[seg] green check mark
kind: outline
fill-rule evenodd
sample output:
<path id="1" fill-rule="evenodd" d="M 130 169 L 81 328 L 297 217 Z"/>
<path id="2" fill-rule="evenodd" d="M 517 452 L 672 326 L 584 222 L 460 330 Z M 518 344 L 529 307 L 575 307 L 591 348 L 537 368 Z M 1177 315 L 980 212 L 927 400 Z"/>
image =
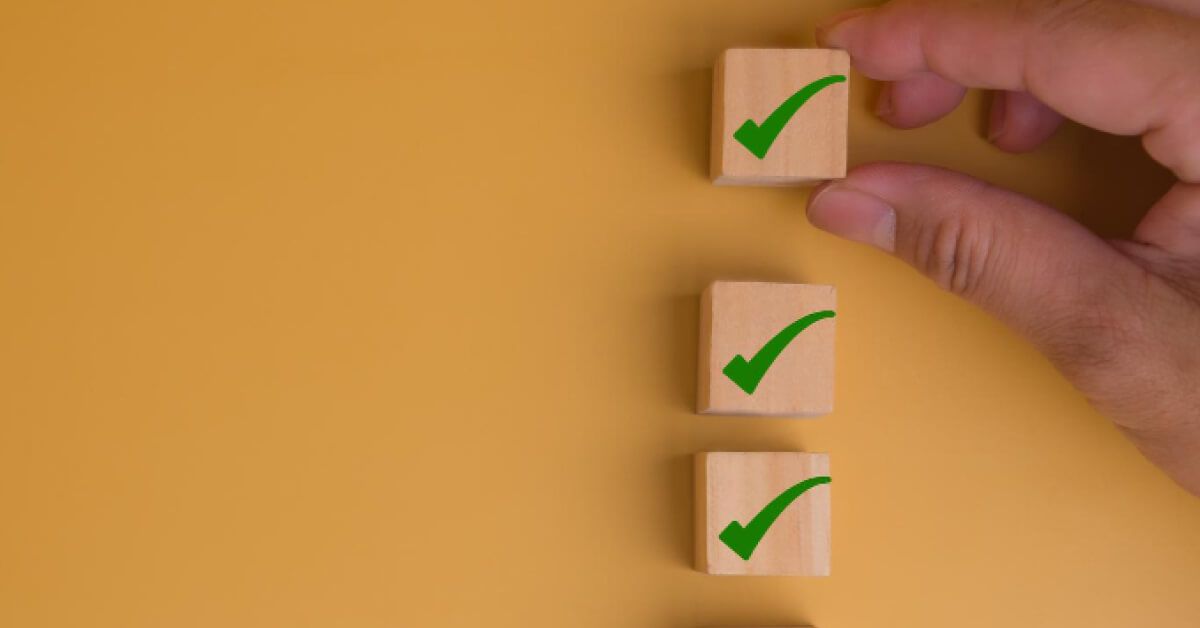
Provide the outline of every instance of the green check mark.
<path id="1" fill-rule="evenodd" d="M 835 311 L 823 310 L 805 316 L 792 323 L 779 332 L 758 351 L 751 360 L 747 361 L 742 355 L 738 354 L 724 367 L 723 372 L 726 376 L 748 394 L 753 394 L 767 371 L 791 341 L 803 331 L 813 324 L 823 319 L 835 317 Z"/>
<path id="2" fill-rule="evenodd" d="M 733 137 L 759 159 L 763 159 L 778 136 L 800 107 L 806 103 L 812 96 L 826 87 L 847 80 L 845 75 L 830 75 L 817 80 L 803 87 L 788 98 L 759 125 L 749 118 L 734 132 Z"/>
<path id="3" fill-rule="evenodd" d="M 815 476 L 794 485 L 786 490 L 771 501 L 745 527 L 736 520 L 727 525 L 718 537 L 723 543 L 744 560 L 749 560 L 765 534 L 788 506 L 805 492 L 818 485 L 830 483 L 832 478 L 826 476 Z"/>

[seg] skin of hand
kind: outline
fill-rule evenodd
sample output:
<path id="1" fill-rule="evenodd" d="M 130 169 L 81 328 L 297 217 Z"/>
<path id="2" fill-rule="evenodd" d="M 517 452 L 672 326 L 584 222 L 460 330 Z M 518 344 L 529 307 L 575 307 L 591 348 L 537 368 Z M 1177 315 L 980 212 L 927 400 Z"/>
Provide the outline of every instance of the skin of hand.
<path id="1" fill-rule="evenodd" d="M 869 78 L 886 82 L 877 112 L 886 121 L 900 128 L 918 127 L 946 115 L 958 105 L 968 87 L 995 90 L 988 138 L 1003 151 L 1031 150 L 1050 136 L 1064 118 L 1113 134 L 1140 136 L 1149 155 L 1174 173 L 1179 182 L 1149 210 L 1129 241 L 1105 241 L 1058 211 L 1023 196 L 948 170 L 914 164 L 874 163 L 854 168 L 844 180 L 827 183 L 810 194 L 807 216 L 814 225 L 841 237 L 873 245 L 904 260 L 945 288 L 968 299 L 1013 327 L 1049 357 L 1053 364 L 1150 459 L 1192 494 L 1200 495 L 1200 18 L 1200 0 L 1153 0 L 1136 4 L 1120 0 L 1013 0 L 1005 3 L 962 0 L 895 0 L 880 7 L 840 13 L 817 29 L 823 46 L 848 50 L 854 67 Z"/>

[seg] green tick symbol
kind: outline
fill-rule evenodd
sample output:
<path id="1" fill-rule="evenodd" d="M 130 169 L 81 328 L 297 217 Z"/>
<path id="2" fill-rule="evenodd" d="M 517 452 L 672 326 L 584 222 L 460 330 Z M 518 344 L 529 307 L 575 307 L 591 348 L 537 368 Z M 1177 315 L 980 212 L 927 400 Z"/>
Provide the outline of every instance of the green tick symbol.
<path id="1" fill-rule="evenodd" d="M 718 537 L 723 543 L 744 560 L 748 561 L 766 533 L 786 508 L 801 495 L 813 487 L 832 482 L 829 476 L 815 476 L 792 486 L 775 498 L 756 515 L 751 520 L 749 524 L 744 526 L 735 520 L 727 525 Z"/>
<path id="2" fill-rule="evenodd" d="M 836 316 L 834 311 L 822 310 L 805 316 L 792 323 L 779 332 L 758 351 L 751 360 L 747 361 L 742 355 L 738 354 L 724 367 L 723 372 L 726 376 L 748 394 L 753 394 L 767 371 L 791 341 L 804 330 L 818 321 Z"/>
<path id="3" fill-rule="evenodd" d="M 815 81 L 803 87 L 788 98 L 759 125 L 749 118 L 734 132 L 733 137 L 759 159 L 763 159 L 784 127 L 799 109 L 803 105 L 814 95 L 826 87 L 847 80 L 845 75 L 830 75 Z"/>

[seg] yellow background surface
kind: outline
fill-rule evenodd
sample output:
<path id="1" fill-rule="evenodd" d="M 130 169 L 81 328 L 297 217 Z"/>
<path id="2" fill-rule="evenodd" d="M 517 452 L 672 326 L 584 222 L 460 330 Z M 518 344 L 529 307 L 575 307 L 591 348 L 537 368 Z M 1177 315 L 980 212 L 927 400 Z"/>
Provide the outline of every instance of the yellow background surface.
<path id="1" fill-rule="evenodd" d="M 804 220 L 804 190 L 715 188 L 706 181 L 711 63 L 725 46 L 811 45 L 812 22 L 850 3 L 710 0 L 474 3 L 362 0 L 185 0 L 176 2 L 7 0 L 0 10 L 0 625 L 15 627 L 691 627 L 814 623 L 819 628 L 1193 627 L 1200 624 L 1200 505 L 1154 470 L 1033 351 L 1007 330 L 886 256 L 821 234 Z M 839 288 L 836 411 L 811 421 L 694 416 L 698 293 L 715 277 L 831 283 Z M 691 465 L 694 451 L 794 449 L 833 454 L 833 575 L 826 579 L 710 577 L 691 570 Z M 892 131 L 869 114 L 874 85 L 852 78 L 851 162 L 898 158 L 950 165 L 1056 204 L 1106 235 L 1123 233 L 1168 180 L 1128 141 L 1069 128 L 1033 156 L 1005 156 L 981 139 L 982 98 L 924 131 Z"/>

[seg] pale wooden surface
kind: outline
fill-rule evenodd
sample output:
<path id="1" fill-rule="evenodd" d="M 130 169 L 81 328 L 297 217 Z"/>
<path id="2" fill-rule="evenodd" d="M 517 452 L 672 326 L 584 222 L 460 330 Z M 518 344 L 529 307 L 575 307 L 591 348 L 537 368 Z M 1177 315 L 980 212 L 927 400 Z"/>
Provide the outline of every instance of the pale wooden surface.
<path id="1" fill-rule="evenodd" d="M 732 520 L 746 525 L 772 500 L 791 486 L 815 476 L 830 475 L 830 463 L 828 454 L 791 452 L 706 452 L 695 455 L 696 517 L 696 568 L 704 573 L 727 575 L 773 575 L 826 576 L 830 574 L 831 550 L 830 524 L 831 516 L 830 484 L 819 485 L 808 490 L 788 506 L 765 534 L 749 560 L 743 560 L 717 537 Z"/>
<path id="2" fill-rule="evenodd" d="M 829 414 L 833 411 L 835 317 L 818 321 L 794 338 L 769 368 L 753 394 L 748 394 L 721 372 L 731 359 L 740 354 L 748 361 L 774 336 L 797 319 L 820 310 L 836 310 L 836 289 L 832 286 L 777 283 L 716 281 L 706 289 L 701 299 L 698 400 L 698 411 L 705 414 L 788 416 L 808 417 Z"/>
<path id="3" fill-rule="evenodd" d="M 802 185 L 846 176 L 849 82 L 836 83 L 821 90 L 801 107 L 782 130 L 763 159 L 759 159 L 734 139 L 733 134 L 748 118 L 759 125 L 789 97 L 812 81 L 834 74 L 848 75 L 850 58 L 844 51 L 820 49 L 729 49 L 718 58 L 714 71 L 712 159 L 711 165 L 713 182 L 724 185 Z"/>

